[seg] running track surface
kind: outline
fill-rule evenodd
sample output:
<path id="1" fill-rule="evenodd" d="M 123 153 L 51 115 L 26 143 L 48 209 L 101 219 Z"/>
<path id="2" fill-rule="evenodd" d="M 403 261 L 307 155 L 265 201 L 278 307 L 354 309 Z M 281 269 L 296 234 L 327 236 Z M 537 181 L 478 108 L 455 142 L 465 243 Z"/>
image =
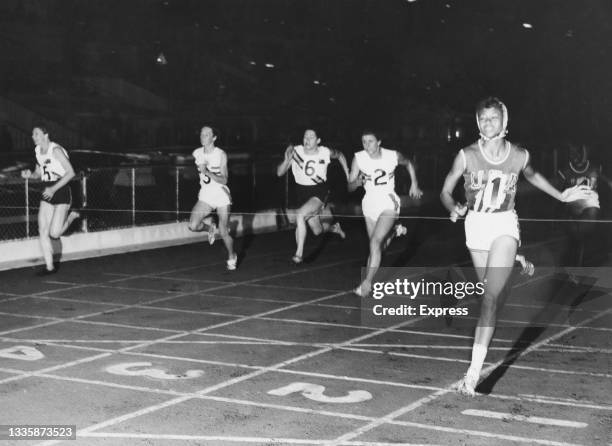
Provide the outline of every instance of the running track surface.
<path id="1" fill-rule="evenodd" d="M 473 400 L 456 394 L 452 388 L 469 364 L 473 319 L 407 318 L 383 327 L 367 325 L 361 318 L 361 301 L 349 292 L 358 282 L 368 247 L 360 224 L 349 229 L 347 241 L 309 239 L 310 261 L 298 267 L 288 264 L 295 245 L 292 232 L 279 232 L 235 241 L 243 258 L 237 272 L 224 271 L 225 254 L 220 240 L 212 247 L 203 243 L 65 263 L 56 275 L 39 278 L 29 269 L 0 272 L 0 425 L 77 425 L 77 441 L 4 441 L 0 444 L 133 445 L 381 445 L 392 444 L 493 445 L 538 444 L 610 444 L 612 419 L 612 377 L 610 370 L 612 312 L 610 267 L 593 268 L 580 284 L 568 284 L 541 268 L 533 278 L 517 277 L 484 365 L 487 376 Z M 422 231 L 392 242 L 384 265 L 442 266 L 467 262 L 459 226 L 428 235 Z M 530 245 L 533 252 L 554 254 L 554 239 Z M 475 301 L 466 300 L 460 304 L 475 309 Z"/>

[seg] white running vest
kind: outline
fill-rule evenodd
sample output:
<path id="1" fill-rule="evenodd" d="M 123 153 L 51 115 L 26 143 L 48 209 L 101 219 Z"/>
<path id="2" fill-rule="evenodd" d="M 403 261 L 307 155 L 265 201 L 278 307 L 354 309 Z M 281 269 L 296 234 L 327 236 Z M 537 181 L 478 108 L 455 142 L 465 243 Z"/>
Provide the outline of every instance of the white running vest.
<path id="1" fill-rule="evenodd" d="M 314 154 L 306 154 L 303 145 L 294 146 L 294 152 L 291 164 L 292 172 L 294 176 L 296 183 L 300 185 L 310 186 L 318 184 L 324 184 L 327 180 L 327 168 L 331 161 L 331 153 L 330 149 L 324 146 L 318 146 L 318 151 Z"/>
<path id="2" fill-rule="evenodd" d="M 221 174 L 221 159 L 224 152 L 219 147 L 214 147 L 213 151 L 209 153 L 205 153 L 203 147 L 200 147 L 192 152 L 196 166 L 203 164 L 206 164 L 208 170 L 216 174 Z M 223 185 L 213 180 L 207 175 L 199 171 L 200 184 L 202 190 L 208 190 L 219 189 L 223 187 Z"/>
<path id="3" fill-rule="evenodd" d="M 44 182 L 52 182 L 57 181 L 63 177 L 66 173 L 64 168 L 58 159 L 54 155 L 55 148 L 60 148 L 68 159 L 68 153 L 64 148 L 54 142 L 50 142 L 47 152 L 43 155 L 41 146 L 35 146 L 35 154 L 37 162 L 41 170 L 41 180 Z"/>
<path id="4" fill-rule="evenodd" d="M 367 194 L 380 194 L 385 195 L 395 192 L 395 169 L 398 164 L 398 156 L 397 151 L 381 148 L 381 157 L 378 159 L 374 159 L 364 150 L 360 151 L 355 154 L 358 166 L 360 171 L 369 176 L 369 180 L 364 183 L 364 188 Z"/>

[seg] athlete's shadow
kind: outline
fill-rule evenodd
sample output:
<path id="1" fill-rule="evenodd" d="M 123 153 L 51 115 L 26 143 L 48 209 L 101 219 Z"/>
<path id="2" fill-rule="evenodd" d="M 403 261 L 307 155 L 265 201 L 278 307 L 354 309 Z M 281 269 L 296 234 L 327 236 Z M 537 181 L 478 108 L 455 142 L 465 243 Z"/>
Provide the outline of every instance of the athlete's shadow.
<path id="1" fill-rule="evenodd" d="M 240 265 L 246 256 L 248 251 L 256 237 L 256 228 L 254 224 L 256 214 L 251 212 L 252 213 L 245 213 L 241 214 L 242 230 L 240 249 L 236 250 L 238 257 L 238 264 Z M 275 210 L 276 229 L 277 231 L 286 228 L 289 224 L 287 216 L 287 210 L 283 208 Z M 238 228 L 239 222 L 235 220 L 230 224 L 230 230 L 232 234 L 236 234 Z"/>
<path id="2" fill-rule="evenodd" d="M 55 269 L 59 270 L 59 266 L 61 265 L 61 261 L 63 256 L 63 244 L 61 238 L 55 239 L 51 238 L 52 251 L 53 255 L 53 262 L 55 266 Z"/>
<path id="3" fill-rule="evenodd" d="M 250 213 L 241 214 L 242 231 L 241 238 L 240 249 L 236 251 L 238 258 L 238 265 L 240 265 L 244 259 L 255 238 L 254 218 L 256 214 Z M 239 223 L 236 219 L 230 223 L 230 233 L 235 235 L 238 229 Z"/>
<path id="4" fill-rule="evenodd" d="M 307 254 L 303 259 L 304 263 L 310 263 L 315 261 L 318 257 L 325 249 L 327 245 L 330 241 L 334 235 L 329 233 L 330 232 L 326 232 L 316 237 L 319 239 L 317 244 L 314 250 Z"/>
<path id="5" fill-rule="evenodd" d="M 547 329 L 556 316 L 567 309 L 569 318 L 580 304 L 600 296 L 604 293 L 592 293 L 591 291 L 596 279 L 583 277 L 584 281 L 577 286 L 569 280 L 569 276 L 563 273 L 555 276 L 551 282 L 550 292 L 544 306 L 533 318 L 529 323 L 529 327 L 525 328 L 505 357 L 502 363 L 487 376 L 476 388 L 479 393 L 490 394 L 497 383 L 517 360 Z"/>
<path id="6" fill-rule="evenodd" d="M 395 243 L 402 242 L 402 250 L 399 255 L 395 258 L 390 266 L 395 267 L 401 267 L 406 265 L 416 254 L 419 249 L 425 242 L 427 236 L 422 225 L 418 222 L 414 220 L 410 220 L 405 223 L 407 230 L 406 236 L 393 241 L 391 246 Z"/>
<path id="7" fill-rule="evenodd" d="M 451 252 L 456 252 L 453 240 L 456 240 L 463 235 L 461 226 L 453 226 L 449 228 L 443 226 L 440 222 L 417 219 L 405 220 L 401 221 L 407 229 L 407 233 L 405 237 L 401 237 L 392 241 L 390 248 L 394 250 L 398 243 L 402 248 L 400 254 L 394 258 L 393 263 L 389 266 L 396 267 L 400 267 L 410 265 L 422 265 L 427 264 L 431 265 L 440 264 L 441 260 L 448 261 L 448 255 L 440 256 L 441 249 L 448 250 L 450 245 Z M 460 249 L 464 246 L 461 244 Z M 443 223 L 448 226 L 446 222 Z"/>

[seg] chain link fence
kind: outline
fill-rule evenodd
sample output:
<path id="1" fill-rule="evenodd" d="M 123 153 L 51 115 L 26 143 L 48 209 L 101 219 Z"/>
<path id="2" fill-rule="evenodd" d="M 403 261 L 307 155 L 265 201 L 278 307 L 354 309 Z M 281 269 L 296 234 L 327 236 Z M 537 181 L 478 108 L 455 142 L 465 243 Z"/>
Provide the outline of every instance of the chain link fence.
<path id="1" fill-rule="evenodd" d="M 80 171 L 70 185 L 73 199 L 72 208 L 81 212 L 82 216 L 69 231 L 74 232 L 90 232 L 164 223 L 188 221 L 191 210 L 196 202 L 200 186 L 198 173 L 193 163 L 182 165 L 124 165 L 113 167 L 92 168 Z M 249 214 L 268 209 L 281 209 L 287 206 L 288 176 L 278 177 L 275 170 L 281 158 L 255 158 L 245 154 L 232 154 L 228 156 L 229 181 L 233 199 L 232 214 Z M 0 241 L 17 240 L 38 236 L 37 214 L 43 185 L 40 181 L 22 179 L 20 169 L 0 173 Z"/>

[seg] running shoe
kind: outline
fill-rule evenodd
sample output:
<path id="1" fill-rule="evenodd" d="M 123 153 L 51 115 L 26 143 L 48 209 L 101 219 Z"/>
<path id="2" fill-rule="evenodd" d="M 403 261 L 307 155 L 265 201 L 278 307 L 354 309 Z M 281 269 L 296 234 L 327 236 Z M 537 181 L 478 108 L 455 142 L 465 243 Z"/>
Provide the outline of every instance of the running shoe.
<path id="1" fill-rule="evenodd" d="M 236 270 L 237 268 L 237 262 L 238 258 L 237 254 L 235 254 L 227 260 L 226 265 L 227 269 L 231 271 Z"/>
<path id="2" fill-rule="evenodd" d="M 407 228 L 401 224 L 396 224 L 394 228 L 395 230 L 395 235 L 396 237 L 400 237 L 406 235 L 407 233 Z"/>
<path id="3" fill-rule="evenodd" d="M 479 374 L 474 373 L 469 370 L 468 371 L 460 383 L 458 384 L 457 389 L 458 393 L 466 396 L 473 397 L 475 396 L 475 389 L 478 383 L 479 378 Z"/>
<path id="4" fill-rule="evenodd" d="M 332 232 L 340 236 L 340 238 L 344 239 L 346 238 L 346 234 L 345 233 L 342 229 L 339 222 L 337 222 L 331 226 L 331 232 Z"/>
<path id="5" fill-rule="evenodd" d="M 521 271 L 521 275 L 533 276 L 535 271 L 535 267 L 533 263 L 529 261 L 522 255 L 516 255 L 516 260 L 520 263 L 522 268 Z"/>
<path id="6" fill-rule="evenodd" d="M 209 226 L 208 233 L 208 241 L 211 246 L 215 243 L 216 237 L 216 232 L 217 228 L 215 224 L 213 223 L 212 222 Z"/>

